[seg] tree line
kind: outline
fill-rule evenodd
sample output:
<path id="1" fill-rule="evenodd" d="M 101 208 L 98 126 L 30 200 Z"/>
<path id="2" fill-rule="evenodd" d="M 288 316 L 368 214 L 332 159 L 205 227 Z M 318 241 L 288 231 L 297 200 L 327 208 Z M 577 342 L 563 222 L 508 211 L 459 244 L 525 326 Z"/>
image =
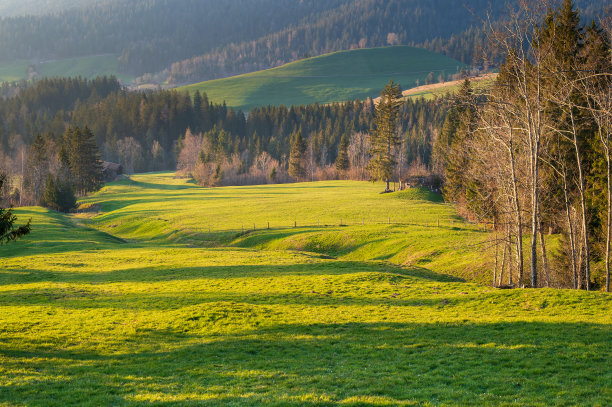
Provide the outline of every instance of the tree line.
<path id="1" fill-rule="evenodd" d="M 174 91 L 132 92 L 124 90 L 114 78 L 83 79 L 54 78 L 35 82 L 3 85 L 0 89 L 0 166 L 16 177 L 25 172 L 38 137 L 45 137 L 46 150 L 58 152 L 67 129 L 72 127 L 87 128 L 94 138 L 102 160 L 119 163 L 127 173 L 175 169 L 188 133 L 201 137 L 211 146 L 208 161 L 221 165 L 234 157 L 235 166 L 243 174 L 245 168 L 251 169 L 264 152 L 283 165 L 277 166 L 277 181 L 281 181 L 288 167 L 291 143 L 297 132 L 301 133 L 307 146 L 309 178 L 331 177 L 329 166 L 334 167 L 343 137 L 351 154 L 351 165 L 346 176 L 363 179 L 367 178 L 363 153 L 367 137 L 374 124 L 374 103 L 370 100 L 323 105 L 262 107 L 251 110 L 248 115 L 209 100 L 206 95 L 197 92 L 192 96 Z M 399 121 L 402 144 L 401 161 L 404 168 L 416 163 L 426 168 L 431 162 L 432 143 L 444 122 L 448 103 L 442 98 L 434 100 L 408 100 L 402 107 Z M 39 201 L 41 186 L 31 191 L 29 183 L 20 192 L 20 202 L 35 203 Z M 225 170 L 222 183 L 232 183 L 231 171 Z"/>
<path id="2" fill-rule="evenodd" d="M 478 95 L 466 81 L 447 118 L 433 154 L 446 179 L 445 195 L 448 199 L 459 202 L 468 215 L 481 220 L 492 222 L 496 231 L 495 245 L 497 253 L 494 281 L 496 285 L 541 287 L 546 286 L 571 287 L 578 289 L 610 288 L 610 247 L 612 220 L 610 133 L 612 129 L 612 69 L 609 18 L 583 25 L 578 10 L 572 0 L 565 0 L 558 8 L 549 2 L 522 3 L 503 24 L 490 26 L 487 35 L 488 42 L 504 59 L 499 74 L 491 90 Z M 550 238 L 552 234 L 561 236 L 560 242 Z"/>

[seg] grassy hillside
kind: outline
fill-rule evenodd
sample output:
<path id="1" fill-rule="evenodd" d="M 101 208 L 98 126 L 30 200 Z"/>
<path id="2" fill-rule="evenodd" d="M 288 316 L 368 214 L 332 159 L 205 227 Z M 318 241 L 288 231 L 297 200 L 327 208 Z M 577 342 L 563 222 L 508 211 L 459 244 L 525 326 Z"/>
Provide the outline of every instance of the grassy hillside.
<path id="1" fill-rule="evenodd" d="M 443 96 L 449 94 L 454 94 L 459 91 L 463 80 L 453 81 L 443 83 L 421 86 L 409 89 L 402 92 L 403 96 L 407 98 L 424 98 L 428 100 L 439 96 Z M 487 74 L 483 76 L 470 78 L 472 85 L 476 90 L 480 89 L 484 89 L 491 86 L 495 80 L 496 74 Z"/>
<path id="2" fill-rule="evenodd" d="M 422 49 L 403 46 L 392 47 L 365 49 L 339 52 L 302 60 L 271 69 L 224 79 L 208 81 L 179 88 L 194 92 L 198 90 L 206 92 L 211 100 L 221 103 L 224 99 L 228 106 L 248 110 L 255 106 L 278 105 L 302 105 L 316 102 L 320 103 L 339 102 L 358 98 L 377 97 L 384 85 L 392 78 L 405 89 L 416 86 L 416 82 L 425 83 L 428 74 L 433 71 L 436 77 L 441 73 L 450 74 L 457 72 L 463 65 L 454 59 Z"/>
<path id="3" fill-rule="evenodd" d="M 379 195 L 380 185 L 340 182 L 204 189 L 165 173 L 134 176 L 134 182 L 114 182 L 82 204 L 99 206 L 102 212 L 69 217 L 38 208 L 17 210 L 22 220 L 31 217 L 35 228 L 28 238 L 0 249 L 0 405 L 97 405 L 372 406 L 423 405 L 611 405 L 612 305 L 609 294 L 553 290 L 498 290 L 439 273 L 483 264 L 483 252 L 469 243 L 481 241 L 486 234 L 461 221 L 452 208 L 424 191 Z M 214 232 L 235 227 L 248 220 L 259 223 L 271 219 L 271 230 Z M 282 223 L 301 215 L 303 224 L 317 219 L 336 226 L 288 227 Z M 392 212 L 392 222 L 411 220 L 413 224 L 374 224 Z M 414 258 L 399 255 L 398 248 L 411 248 Z M 340 215 L 353 220 L 341 228 L 336 220 Z M 211 233 L 194 231 L 210 223 Z M 367 221 L 355 225 L 358 215 Z"/>
<path id="4" fill-rule="evenodd" d="M 124 82 L 128 82 L 134 79 L 132 76 L 118 73 L 118 61 L 116 55 L 99 55 L 97 56 L 63 59 L 40 62 L 22 61 L 6 64 L 0 64 L 0 82 L 7 82 L 20 80 L 28 78 L 28 68 L 31 64 L 37 73 L 36 77 L 71 77 L 80 76 L 91 79 L 98 76 L 109 75 L 114 75 Z"/>
<path id="5" fill-rule="evenodd" d="M 213 189 L 201 188 L 184 179 L 175 179 L 172 172 L 132 176 L 132 180 L 114 183 L 83 201 L 83 205 L 98 205 L 103 212 L 91 220 L 95 227 L 122 238 L 131 240 L 180 243 L 202 246 L 234 246 L 264 249 L 303 250 L 354 260 L 386 260 L 398 264 L 417 264 L 421 267 L 431 268 L 435 264 L 436 271 L 484 282 L 489 282 L 488 264 L 473 257 L 488 236 L 476 226 L 464 223 L 457 214 L 453 206 L 439 202 L 439 195 L 414 191 L 407 191 L 395 194 L 379 194 L 384 186 L 365 182 L 335 181 L 295 184 L 219 188 Z M 474 245 L 472 250 L 466 251 L 460 246 L 464 241 Z"/>

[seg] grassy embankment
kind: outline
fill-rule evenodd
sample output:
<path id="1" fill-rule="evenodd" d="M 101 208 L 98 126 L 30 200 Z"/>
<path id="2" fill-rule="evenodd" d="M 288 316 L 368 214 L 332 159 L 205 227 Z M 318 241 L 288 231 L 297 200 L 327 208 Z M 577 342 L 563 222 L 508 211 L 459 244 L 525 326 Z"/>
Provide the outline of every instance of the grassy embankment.
<path id="1" fill-rule="evenodd" d="M 379 195 L 380 186 L 364 183 L 327 182 L 310 184 L 204 189 L 166 174 L 135 175 L 134 182 L 116 182 L 83 202 L 101 206 L 93 221 L 82 217 L 70 218 L 41 209 L 20 209 L 18 215 L 33 218 L 34 232 L 28 238 L 0 250 L 0 405 L 263 405 L 267 406 L 504 405 L 611 405 L 611 385 L 612 302 L 609 295 L 563 290 L 500 290 L 459 280 L 448 274 L 466 275 L 465 269 L 482 267 L 485 256 L 476 244 L 486 238 L 485 233 L 461 221 L 452 208 L 421 192 Z M 213 232 L 255 222 L 261 224 L 269 220 L 272 228 L 250 232 Z M 393 221 L 419 222 L 419 226 L 374 224 L 391 214 Z M 303 224 L 319 222 L 337 226 L 291 228 L 295 218 Z M 212 233 L 194 231 L 212 225 Z M 340 215 L 349 226 L 338 227 Z M 79 226 L 88 222 L 100 230 Z"/>
<path id="2" fill-rule="evenodd" d="M 210 100 L 220 103 L 225 100 L 228 106 L 248 110 L 256 106 L 279 105 L 302 105 L 306 104 L 340 102 L 378 96 L 382 88 L 391 78 L 405 89 L 416 86 L 416 82 L 425 83 L 428 73 L 433 72 L 436 78 L 441 72 L 447 75 L 457 72 L 463 65 L 458 61 L 440 54 L 422 49 L 404 46 L 366 49 L 338 52 L 301 60 L 275 68 L 227 78 L 208 81 L 178 88 L 192 93 L 198 90 L 206 92 Z"/>

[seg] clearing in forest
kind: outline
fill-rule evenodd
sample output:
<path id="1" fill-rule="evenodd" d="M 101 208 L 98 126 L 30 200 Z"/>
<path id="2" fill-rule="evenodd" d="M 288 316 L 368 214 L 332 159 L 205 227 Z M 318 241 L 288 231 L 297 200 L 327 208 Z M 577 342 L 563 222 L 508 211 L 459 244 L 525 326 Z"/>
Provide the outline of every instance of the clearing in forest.
<path id="1" fill-rule="evenodd" d="M 473 281 L 488 281 L 487 256 L 479 243 L 487 239 L 487 233 L 461 220 L 452 205 L 444 204 L 433 194 L 420 190 L 380 195 L 380 184 L 340 181 L 205 189 L 167 173 L 136 175 L 130 180 L 113 183 L 80 203 L 101 211 L 68 216 L 37 208 L 19 209 L 19 217 L 32 217 L 33 233 L 23 240 L 0 249 L 0 405 L 157 405 L 370 406 L 421 405 L 611 405 L 611 386 L 612 302 L 608 294 L 557 290 L 498 290 Z"/>

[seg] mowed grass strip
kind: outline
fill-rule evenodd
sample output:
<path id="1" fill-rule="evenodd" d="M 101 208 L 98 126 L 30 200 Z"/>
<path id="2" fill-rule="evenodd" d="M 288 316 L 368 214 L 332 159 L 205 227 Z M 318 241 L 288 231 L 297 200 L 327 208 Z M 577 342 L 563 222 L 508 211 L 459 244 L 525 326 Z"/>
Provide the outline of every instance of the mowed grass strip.
<path id="1" fill-rule="evenodd" d="M 36 208 L 16 210 L 21 221 L 32 217 L 35 231 L 22 241 L 0 248 L 0 405 L 38 406 L 97 405 L 364 406 L 427 405 L 611 405 L 612 401 L 612 302 L 608 294 L 555 290 L 498 290 L 449 276 L 456 267 L 483 265 L 482 250 L 460 243 L 481 241 L 485 233 L 461 221 L 452 208 L 424 191 L 415 190 L 402 194 L 379 195 L 380 184 L 342 182 L 206 189 L 164 173 L 138 175 L 133 182 L 115 182 L 82 203 L 101 207 L 102 212 L 93 218 L 71 217 Z M 272 213 L 290 210 L 292 201 L 318 193 L 310 208 L 316 215 L 347 216 L 365 208 L 374 217 L 391 210 L 398 215 L 429 208 L 432 220 L 442 213 L 453 217 L 454 227 L 380 224 L 277 229 L 200 235 L 189 230 L 210 217 L 229 223 L 241 216 L 266 218 Z M 220 200 L 237 207 L 234 217 L 215 216 Z M 179 224 L 193 222 L 189 229 L 171 233 L 167 215 L 182 219 Z M 398 245 L 417 260 L 402 263 L 393 257 Z"/>
<path id="2" fill-rule="evenodd" d="M 405 46 L 364 49 L 338 52 L 301 60 L 278 67 L 223 79 L 208 81 L 177 88 L 192 93 L 198 90 L 207 94 L 209 99 L 218 103 L 226 102 L 228 106 L 238 109 L 249 110 L 257 106 L 280 105 L 299 105 L 338 102 L 379 96 L 380 90 L 392 79 L 404 89 L 414 87 L 418 83 L 424 84 L 428 75 L 433 72 L 436 79 L 440 74 L 449 75 L 457 72 L 464 66 L 460 61 L 423 49 Z"/>

